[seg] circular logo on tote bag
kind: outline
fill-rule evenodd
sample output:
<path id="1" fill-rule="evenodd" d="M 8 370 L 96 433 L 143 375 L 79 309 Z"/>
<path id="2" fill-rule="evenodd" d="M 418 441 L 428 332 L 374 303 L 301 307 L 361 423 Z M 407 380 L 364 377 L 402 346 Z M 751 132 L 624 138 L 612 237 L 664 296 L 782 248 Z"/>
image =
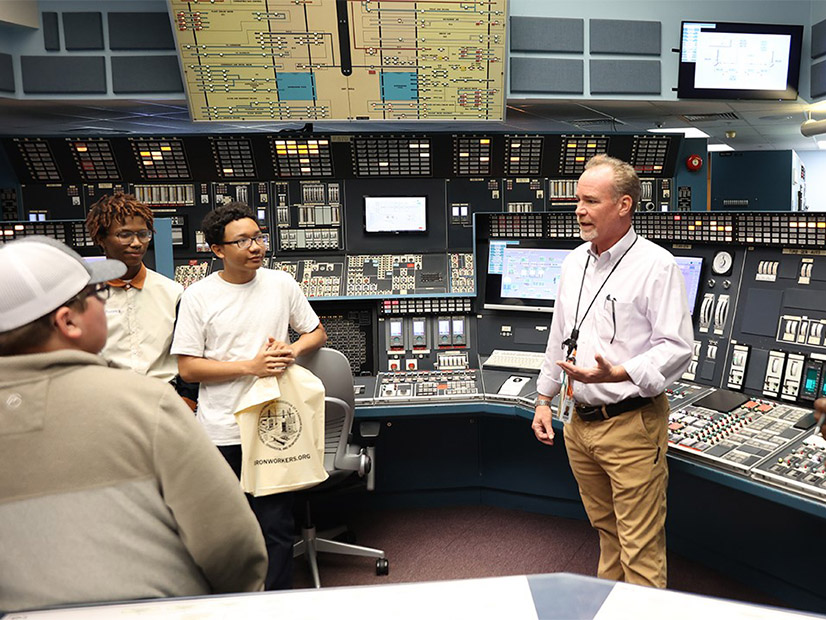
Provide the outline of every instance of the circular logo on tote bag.
<path id="1" fill-rule="evenodd" d="M 260 441 L 270 448 L 277 450 L 284 450 L 292 446 L 301 434 L 302 422 L 297 409 L 289 403 L 276 401 L 268 404 L 260 413 L 258 425 L 258 433 Z"/>

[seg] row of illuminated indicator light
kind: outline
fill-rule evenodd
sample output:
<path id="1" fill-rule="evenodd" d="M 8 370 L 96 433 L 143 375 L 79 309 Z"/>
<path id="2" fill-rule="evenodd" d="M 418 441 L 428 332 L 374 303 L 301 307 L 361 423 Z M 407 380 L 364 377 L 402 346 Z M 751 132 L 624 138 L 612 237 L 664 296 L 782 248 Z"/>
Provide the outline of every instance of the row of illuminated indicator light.
<path id="1" fill-rule="evenodd" d="M 798 221 L 792 220 L 787 222 L 790 228 L 826 228 L 826 221 Z M 732 232 L 733 226 L 729 224 L 723 225 L 719 225 L 717 221 L 713 220 L 707 224 L 712 230 L 720 232 Z M 689 220 L 688 226 L 689 230 L 706 225 L 706 223 L 701 220 L 695 220 L 692 225 Z M 745 222 L 739 227 L 754 227 L 762 222 Z M 674 221 L 680 221 L 684 217 L 680 215 L 673 215 Z"/>
<path id="2" fill-rule="evenodd" d="M 161 146 L 159 151 L 139 151 L 139 155 L 142 159 L 142 162 L 146 165 L 153 165 L 155 161 L 163 160 L 165 152 L 171 153 L 173 149 L 171 146 Z M 86 153 L 90 151 L 87 145 L 79 143 L 75 143 L 73 146 L 78 153 Z"/>
<path id="3" fill-rule="evenodd" d="M 172 147 L 168 146 L 161 146 L 159 151 L 138 151 L 143 164 L 148 166 L 153 165 L 157 161 L 164 161 L 164 153 L 174 155 Z"/>
<path id="4" fill-rule="evenodd" d="M 319 146 L 328 146 L 329 140 L 311 140 L 304 144 L 300 144 L 295 141 L 275 141 L 276 153 L 280 155 L 319 155 Z M 163 160 L 163 152 L 171 152 L 172 148 L 168 146 L 161 146 L 159 151 L 140 151 L 140 155 L 148 165 L 152 165 L 152 160 Z M 429 149 L 429 144 L 425 142 L 420 143 L 412 142 L 407 147 L 413 149 Z M 78 152 L 88 152 L 88 147 L 76 143 L 75 147 Z M 514 142 L 509 145 L 511 149 L 521 148 L 522 144 L 518 142 Z M 579 143 L 568 143 L 567 148 L 580 148 Z M 586 161 L 586 156 L 577 156 L 574 161 L 581 162 Z M 490 139 L 480 139 L 479 144 L 486 145 L 490 143 Z M 520 156 L 514 155 L 510 157 L 510 161 L 520 161 Z M 459 157 L 470 157 L 469 152 L 460 152 Z M 597 144 L 587 144 L 584 148 L 596 148 Z M 419 157 L 428 157 L 430 153 L 421 153 Z M 490 158 L 482 156 L 480 160 L 485 161 Z M 662 166 L 655 166 L 656 170 Z"/>
<path id="5" fill-rule="evenodd" d="M 59 238 L 63 238 L 65 229 L 62 225 L 42 226 L 37 226 L 39 228 L 26 230 L 26 226 L 22 224 L 16 224 L 9 228 L 4 228 L 0 229 L 0 237 L 15 237 L 21 234 L 27 235 L 30 234 L 44 234 L 54 236 Z M 46 219 L 32 220 L 39 223 L 47 224 Z M 38 216 L 43 214 L 37 214 Z"/>
<path id="6" fill-rule="evenodd" d="M 490 138 L 479 138 L 478 144 L 485 147 L 482 153 L 490 153 Z M 490 155 L 483 154 L 479 154 L 479 162 L 486 162 L 490 161 Z M 470 153 L 467 151 L 459 151 L 459 157 L 470 157 Z"/>
<path id="7" fill-rule="evenodd" d="M 818 222 L 800 222 L 792 221 L 788 223 L 790 228 L 807 229 L 826 229 L 826 221 Z M 709 222 L 709 230 L 713 232 L 732 232 L 732 225 L 722 226 L 718 226 L 716 222 Z M 0 231 L 4 236 L 12 236 L 24 230 L 24 225 L 18 224 L 11 228 Z M 688 226 L 688 231 L 693 231 L 698 227 L 702 227 L 704 223 L 698 220 L 694 224 Z M 679 220 L 681 216 L 675 216 L 674 220 Z M 753 238 L 748 239 L 753 241 Z"/>
<path id="8" fill-rule="evenodd" d="M 293 154 L 298 151 L 318 150 L 319 146 L 328 146 L 329 140 L 310 140 L 305 144 L 300 144 L 296 141 L 292 140 L 288 141 L 277 141 L 275 143 L 277 150 L 284 153 L 289 152 Z M 410 148 L 421 148 L 425 149 L 429 148 L 429 143 L 425 142 L 418 143 L 414 141 L 407 146 Z M 78 152 L 88 152 L 88 147 L 84 144 L 75 143 L 75 146 Z M 155 152 L 142 151 L 141 156 L 149 156 L 158 157 L 161 153 Z M 508 145 L 513 149 L 521 148 L 521 143 L 515 142 Z M 490 145 L 490 139 L 480 139 L 479 144 L 486 145 Z M 160 151 L 170 151 L 173 149 L 169 146 L 161 146 Z M 566 145 L 570 148 L 577 148 L 581 146 L 576 143 Z M 588 144 L 585 148 L 597 148 L 596 144 Z"/>
<path id="9" fill-rule="evenodd" d="M 299 156 L 299 164 L 309 164 L 310 160 L 306 158 L 301 159 L 301 155 L 308 156 L 320 156 L 319 146 L 327 146 L 328 140 L 320 140 L 318 141 L 310 141 L 306 144 L 300 144 L 295 141 L 275 141 L 275 148 L 276 154 L 284 156 L 293 155 Z M 425 142 L 420 143 L 414 142 L 407 146 L 411 149 L 429 149 L 429 144 Z M 425 158 L 429 157 L 429 152 L 419 152 L 419 158 Z M 381 161 L 377 163 L 381 167 L 388 167 L 390 162 Z M 311 168 L 301 168 L 301 172 L 311 172 Z"/>
<path id="10" fill-rule="evenodd" d="M 320 146 L 328 146 L 329 140 L 320 139 L 318 140 L 307 140 L 305 144 L 295 140 L 274 140 L 276 148 L 316 149 Z M 595 149 L 600 146 L 595 143 L 582 144 L 577 142 L 570 142 L 564 146 L 570 149 L 582 148 Z M 426 140 L 422 142 L 411 142 L 408 146 L 411 148 L 429 148 L 429 144 Z M 79 152 L 85 152 L 89 149 L 84 143 L 75 143 L 75 146 Z M 517 149 L 522 147 L 522 142 L 511 142 L 508 147 L 512 149 Z M 491 141 L 489 138 L 480 138 L 477 142 L 481 145 L 489 145 Z M 167 151 L 171 150 L 171 146 L 161 146 L 161 151 Z M 529 143 L 524 146 L 535 147 L 539 145 L 535 143 Z"/>

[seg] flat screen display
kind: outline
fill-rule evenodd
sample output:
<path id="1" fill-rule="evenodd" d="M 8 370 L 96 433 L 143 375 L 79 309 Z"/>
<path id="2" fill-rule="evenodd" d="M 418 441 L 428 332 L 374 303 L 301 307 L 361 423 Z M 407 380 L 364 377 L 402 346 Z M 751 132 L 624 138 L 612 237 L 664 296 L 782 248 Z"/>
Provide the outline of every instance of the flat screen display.
<path id="1" fill-rule="evenodd" d="M 485 299 L 484 307 L 490 309 L 517 310 L 540 312 L 552 312 L 555 300 L 563 262 L 571 250 L 536 247 L 525 241 L 494 240 L 489 242 L 488 267 L 486 276 Z"/>
<path id="2" fill-rule="evenodd" d="M 696 307 L 697 297 L 702 271 L 703 259 L 700 257 L 675 256 L 675 260 L 682 273 L 685 283 L 689 310 L 693 316 Z"/>
<path id="3" fill-rule="evenodd" d="M 427 229 L 427 201 L 425 196 L 364 196 L 364 229 L 366 233 L 425 233 Z"/>
<path id="4" fill-rule="evenodd" d="M 516 310 L 542 312 L 553 312 L 563 262 L 571 250 L 566 249 L 535 247 L 536 242 L 521 240 L 493 240 L 489 242 L 484 305 L 485 309 Z M 674 256 L 684 279 L 689 310 L 694 315 L 703 271 L 703 257 Z"/>
<path id="5" fill-rule="evenodd" d="M 803 26 L 796 25 L 711 22 L 682 22 L 681 43 L 678 83 L 678 97 L 708 99 L 797 99 L 798 92 Z"/>

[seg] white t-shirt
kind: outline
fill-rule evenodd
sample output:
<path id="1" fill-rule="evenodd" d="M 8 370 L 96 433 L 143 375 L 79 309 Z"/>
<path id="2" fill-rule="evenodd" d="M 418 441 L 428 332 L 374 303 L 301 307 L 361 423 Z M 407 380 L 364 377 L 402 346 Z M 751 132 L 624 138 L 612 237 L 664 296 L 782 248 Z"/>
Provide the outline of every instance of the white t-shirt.
<path id="1" fill-rule="evenodd" d="M 312 331 L 319 325 L 319 319 L 296 282 L 287 272 L 261 268 L 252 280 L 244 284 L 227 283 L 217 272 L 191 285 L 182 295 L 171 353 L 222 361 L 236 361 L 253 359 L 269 337 L 287 343 L 289 325 L 300 334 Z M 216 445 L 235 445 L 240 443 L 240 433 L 233 414 L 240 397 L 252 384 L 256 377 L 249 376 L 227 381 L 200 385 L 197 415 L 208 435 Z"/>

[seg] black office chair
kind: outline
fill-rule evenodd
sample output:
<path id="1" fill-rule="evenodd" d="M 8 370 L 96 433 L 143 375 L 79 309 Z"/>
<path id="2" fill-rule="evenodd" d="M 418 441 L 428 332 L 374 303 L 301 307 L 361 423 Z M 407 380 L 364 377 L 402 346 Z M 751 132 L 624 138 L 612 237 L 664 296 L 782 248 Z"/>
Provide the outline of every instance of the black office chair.
<path id="1" fill-rule="evenodd" d="M 372 461 L 365 450 L 348 443 L 353 422 L 355 402 L 352 373 L 348 359 L 339 351 L 324 347 L 316 351 L 299 357 L 296 362 L 311 371 L 321 380 L 325 388 L 325 447 L 324 466 L 330 477 L 324 482 L 311 489 L 310 494 L 339 486 L 356 471 L 361 478 L 369 473 Z M 390 565 L 383 551 L 331 539 L 347 532 L 344 526 L 318 533 L 311 519 L 309 495 L 305 504 L 305 522 L 302 527 L 302 538 L 294 544 L 294 558 L 306 553 L 316 589 L 321 588 L 317 560 L 317 552 L 326 552 L 376 558 L 376 575 L 388 575 Z"/>

